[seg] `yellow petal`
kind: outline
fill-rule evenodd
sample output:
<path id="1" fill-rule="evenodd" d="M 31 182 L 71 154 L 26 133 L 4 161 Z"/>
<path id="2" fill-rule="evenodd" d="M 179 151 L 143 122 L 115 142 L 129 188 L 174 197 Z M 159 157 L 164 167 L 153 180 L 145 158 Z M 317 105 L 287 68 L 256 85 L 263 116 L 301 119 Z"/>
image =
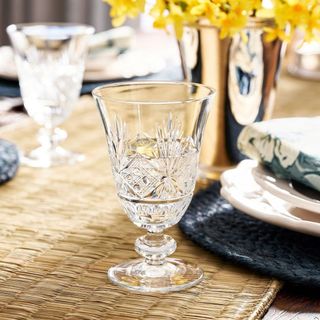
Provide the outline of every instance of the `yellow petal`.
<path id="1" fill-rule="evenodd" d="M 116 27 L 120 26 L 125 22 L 126 18 L 125 16 L 119 16 L 112 19 L 112 24 L 115 28 Z"/>

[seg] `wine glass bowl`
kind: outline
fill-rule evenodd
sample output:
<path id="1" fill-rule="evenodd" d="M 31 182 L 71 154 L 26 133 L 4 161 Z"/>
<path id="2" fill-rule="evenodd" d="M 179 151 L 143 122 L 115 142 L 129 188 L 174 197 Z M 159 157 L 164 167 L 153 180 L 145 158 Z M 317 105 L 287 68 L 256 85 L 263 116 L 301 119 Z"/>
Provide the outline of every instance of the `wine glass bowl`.
<path id="1" fill-rule="evenodd" d="M 147 230 L 147 234 L 138 238 L 135 243 L 135 250 L 144 258 L 122 263 L 109 269 L 108 274 L 110 280 L 114 283 L 131 290 L 147 292 L 164 292 L 181 290 L 196 284 L 202 279 L 203 274 L 200 268 L 177 259 L 166 258 L 176 250 L 176 242 L 172 237 L 162 234 L 164 230 L 174 225 L 179 221 L 191 202 L 196 181 L 198 158 L 203 130 L 211 104 L 214 90 L 203 85 L 177 82 L 133 82 L 108 85 L 96 88 L 93 93 L 101 115 L 106 134 L 110 158 L 118 197 L 125 212 L 134 224 Z"/>
<path id="2" fill-rule="evenodd" d="M 15 52 L 15 58 L 23 101 L 28 114 L 36 123 L 42 127 L 39 131 L 38 138 L 40 147 L 32 151 L 21 160 L 26 164 L 35 167 L 48 167 L 68 163 L 72 163 L 82 160 L 83 156 L 64 149 L 58 144 L 67 137 L 67 133 L 57 127 L 71 114 L 73 108 L 79 97 L 83 76 L 89 36 L 95 31 L 93 27 L 79 24 L 59 23 L 31 24 L 22 24 L 10 25 L 7 30 Z"/>

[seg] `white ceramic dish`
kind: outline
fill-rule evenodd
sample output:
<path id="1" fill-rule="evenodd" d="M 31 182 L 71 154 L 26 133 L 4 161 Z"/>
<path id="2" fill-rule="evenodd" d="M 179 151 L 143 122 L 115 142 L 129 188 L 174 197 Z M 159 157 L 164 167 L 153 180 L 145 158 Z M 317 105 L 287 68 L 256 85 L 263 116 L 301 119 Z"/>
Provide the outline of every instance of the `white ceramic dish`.
<path id="1" fill-rule="evenodd" d="M 281 199 L 286 201 L 297 207 L 312 211 L 320 214 L 320 193 L 316 191 L 303 186 L 292 182 L 288 180 L 282 179 L 277 177 L 269 170 L 260 165 L 252 168 L 252 174 L 256 183 L 260 185 L 262 188 Z"/>
<path id="2" fill-rule="evenodd" d="M 88 82 L 92 82 L 108 80 L 129 79 L 136 77 L 141 77 L 160 72 L 165 68 L 166 64 L 165 60 L 161 56 L 156 56 L 145 51 L 137 49 L 132 49 L 120 55 L 110 58 L 106 58 L 102 55 L 94 59 L 88 59 L 84 76 L 84 81 Z"/>
<path id="3" fill-rule="evenodd" d="M 166 64 L 165 60 L 160 56 L 156 56 L 152 53 L 137 49 L 131 49 L 120 55 L 117 54 L 117 50 L 108 49 L 100 54 L 88 58 L 86 64 L 86 68 L 84 76 L 84 82 L 90 82 L 105 81 L 110 80 L 129 79 L 135 77 L 140 77 L 159 72 L 165 68 Z M 12 47 L 4 46 L 0 48 L 0 78 L 11 80 L 18 80 Z"/>
<path id="4" fill-rule="evenodd" d="M 244 160 L 235 169 L 231 169 L 224 172 L 221 178 L 222 187 L 221 192 L 222 196 L 231 203 L 234 207 L 251 216 L 262 221 L 288 229 L 307 234 L 316 236 L 320 236 L 320 216 L 316 213 L 301 209 L 281 199 L 262 189 L 254 180 L 252 174 L 252 169 L 258 164 L 254 161 L 250 160 Z"/>

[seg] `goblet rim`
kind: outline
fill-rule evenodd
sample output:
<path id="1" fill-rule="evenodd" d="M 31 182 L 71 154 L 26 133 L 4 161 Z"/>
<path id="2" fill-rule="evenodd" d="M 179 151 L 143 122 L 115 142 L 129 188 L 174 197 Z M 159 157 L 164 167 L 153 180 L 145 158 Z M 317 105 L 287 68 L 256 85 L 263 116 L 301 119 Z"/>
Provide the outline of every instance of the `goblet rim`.
<path id="1" fill-rule="evenodd" d="M 201 102 L 208 99 L 212 97 L 216 94 L 216 90 L 209 86 L 202 84 L 193 82 L 181 81 L 161 81 L 154 80 L 150 81 L 131 81 L 117 82 L 110 84 L 106 84 L 98 86 L 92 90 L 92 94 L 94 98 L 99 99 L 103 99 L 110 102 L 131 105 L 173 105 L 193 103 L 197 102 Z M 123 87 L 128 86 L 142 86 L 144 85 L 182 85 L 186 86 L 191 87 L 205 88 L 208 92 L 208 93 L 200 97 L 185 99 L 169 100 L 165 100 L 157 101 L 156 99 L 152 100 L 130 100 L 118 98 L 106 97 L 100 92 L 105 89 L 113 88 L 123 86 Z"/>
<path id="2" fill-rule="evenodd" d="M 27 22 L 25 23 L 14 23 L 7 26 L 6 29 L 7 33 L 9 34 L 13 32 L 23 32 L 24 27 L 25 28 L 32 27 L 77 27 L 81 28 L 81 33 L 79 30 L 78 32 L 66 33 L 67 34 L 71 36 L 86 35 L 91 35 L 95 32 L 95 28 L 91 25 L 82 23 L 64 22 Z"/>

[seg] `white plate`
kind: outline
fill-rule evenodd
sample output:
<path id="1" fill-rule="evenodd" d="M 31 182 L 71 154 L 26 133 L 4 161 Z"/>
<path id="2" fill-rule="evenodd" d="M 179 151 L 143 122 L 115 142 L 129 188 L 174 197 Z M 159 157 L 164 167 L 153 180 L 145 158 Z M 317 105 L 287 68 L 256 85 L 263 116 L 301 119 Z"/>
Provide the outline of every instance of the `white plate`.
<path id="1" fill-rule="evenodd" d="M 253 217 L 271 224 L 299 232 L 316 236 L 320 236 L 320 216 L 313 212 L 298 208 L 287 202 L 282 200 L 268 192 L 263 190 L 254 180 L 251 171 L 257 165 L 254 161 L 246 160 L 241 162 L 237 168 L 228 170 L 223 173 L 221 179 L 222 186 L 221 195 L 236 208 Z"/>
<path id="2" fill-rule="evenodd" d="M 303 186 L 288 180 L 282 179 L 277 177 L 269 170 L 260 165 L 258 165 L 252 169 L 252 174 L 255 180 L 261 187 L 279 198 L 288 202 L 297 207 L 312 211 L 320 214 L 320 193 L 316 191 Z"/>
<path id="3" fill-rule="evenodd" d="M 166 64 L 165 60 L 160 56 L 144 50 L 136 49 L 132 49 L 120 55 L 110 58 L 105 58 L 101 55 L 95 59 L 89 59 L 86 64 L 86 70 L 84 76 L 84 81 L 89 82 L 102 81 L 106 80 L 129 79 L 135 77 L 142 77 L 159 72 L 165 68 Z"/>
<path id="4" fill-rule="evenodd" d="M 103 53 L 89 58 L 86 63 L 86 68 L 83 81 L 88 82 L 92 82 L 124 79 L 122 78 L 129 79 L 135 77 L 140 77 L 159 72 L 165 68 L 166 64 L 165 60 L 160 55 L 156 55 L 152 52 L 138 49 L 132 49 L 118 56 L 113 50 L 109 49 L 104 51 Z M 12 47 L 4 46 L 0 48 L 0 77 L 11 80 L 18 80 Z"/>

